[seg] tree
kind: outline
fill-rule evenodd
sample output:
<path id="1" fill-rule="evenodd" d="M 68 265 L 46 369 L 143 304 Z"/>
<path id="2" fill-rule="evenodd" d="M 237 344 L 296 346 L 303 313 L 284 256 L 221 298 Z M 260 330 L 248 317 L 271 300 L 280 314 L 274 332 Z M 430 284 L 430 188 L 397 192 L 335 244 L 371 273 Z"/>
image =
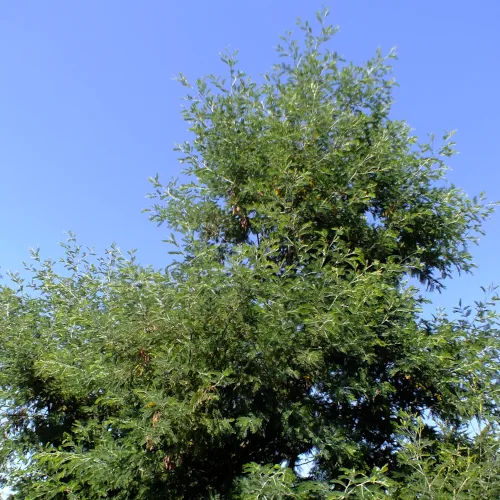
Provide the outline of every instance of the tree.
<path id="1" fill-rule="evenodd" d="M 362 67 L 347 63 L 325 47 L 335 31 L 318 14 L 321 30 L 316 36 L 308 23 L 301 23 L 303 44 L 286 36 L 278 50 L 283 60 L 257 84 L 238 69 L 234 55 L 222 57 L 229 69 L 229 80 L 209 76 L 192 87 L 182 75 L 179 80 L 190 89 L 184 114 L 193 138 L 178 148 L 192 183 L 163 185 L 156 176 L 150 219 L 175 231 L 169 240 L 180 257 L 163 271 L 143 266 L 114 247 L 101 259 L 78 245 L 72 235 L 65 247 L 64 272 L 34 251 L 31 282 L 12 274 L 13 285 L 1 287 L 0 344 L 0 397 L 3 407 L 1 456 L 19 498 L 325 498 L 329 497 L 414 498 L 497 498 L 500 488 L 498 473 L 499 334 L 494 291 L 474 308 L 464 307 L 425 320 L 421 314 L 423 301 L 411 278 L 439 291 L 450 274 L 474 269 L 468 249 L 493 207 L 445 183 L 445 159 L 454 153 L 449 134 L 441 147 L 418 143 L 407 124 L 390 118 L 393 85 L 389 60 L 379 53 Z M 470 422 L 476 422 L 481 431 L 471 436 Z M 299 473 L 302 462 L 310 461 L 309 471 Z"/>

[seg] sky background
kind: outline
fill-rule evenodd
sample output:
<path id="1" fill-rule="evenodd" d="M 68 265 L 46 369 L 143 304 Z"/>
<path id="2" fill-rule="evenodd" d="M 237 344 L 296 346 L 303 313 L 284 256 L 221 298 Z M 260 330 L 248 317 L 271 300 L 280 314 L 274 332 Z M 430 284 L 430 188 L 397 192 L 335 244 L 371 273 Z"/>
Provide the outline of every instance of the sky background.
<path id="1" fill-rule="evenodd" d="M 378 46 L 386 53 L 395 45 L 400 56 L 393 69 L 399 85 L 392 117 L 406 120 L 423 140 L 430 131 L 440 136 L 455 128 L 460 155 L 452 159 L 449 180 L 473 195 L 486 189 L 489 200 L 500 200 L 500 148 L 498 83 L 500 79 L 500 4 L 499 0 L 465 1 L 337 0 L 328 2 L 280 0 L 226 1 L 165 1 L 90 0 L 74 2 L 52 0 L 43 2 L 3 2 L 0 11 L 0 272 L 22 269 L 22 261 L 29 259 L 29 248 L 40 246 L 44 256 L 57 258 L 61 253 L 57 243 L 65 238 L 64 231 L 73 230 L 81 243 L 103 251 L 114 240 L 123 250 L 137 248 L 140 262 L 160 267 L 171 260 L 161 240 L 168 236 L 166 228 L 157 228 L 140 210 L 149 206 L 147 178 L 158 173 L 165 182 L 181 173 L 172 145 L 189 137 L 180 116 L 181 98 L 185 89 L 172 79 L 181 71 L 191 80 L 209 73 L 226 74 L 218 54 L 228 48 L 239 49 L 240 68 L 257 78 L 276 61 L 275 48 L 283 31 L 295 28 L 295 18 L 312 19 L 323 4 L 331 8 L 330 22 L 341 27 L 330 46 L 357 64 L 371 57 Z M 497 259 L 500 236 L 500 212 L 486 224 L 488 235 L 473 252 L 480 269 L 474 275 L 449 282 L 448 291 L 436 297 L 436 305 L 451 306 L 462 296 L 467 302 L 482 297 L 478 286 L 500 281 Z"/>

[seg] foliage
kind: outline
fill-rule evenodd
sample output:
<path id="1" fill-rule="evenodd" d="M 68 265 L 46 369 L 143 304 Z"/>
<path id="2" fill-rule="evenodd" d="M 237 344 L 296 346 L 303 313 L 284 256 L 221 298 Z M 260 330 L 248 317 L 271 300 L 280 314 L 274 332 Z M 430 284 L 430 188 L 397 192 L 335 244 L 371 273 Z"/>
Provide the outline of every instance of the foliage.
<path id="1" fill-rule="evenodd" d="M 175 231 L 169 240 L 180 257 L 164 270 L 143 267 L 113 246 L 103 258 L 79 246 L 70 234 L 62 269 L 33 251 L 28 282 L 16 274 L 0 291 L 0 398 L 3 409 L 1 454 L 6 480 L 16 487 L 16 498 L 92 499 L 217 498 L 497 498 L 499 494 L 498 462 L 499 340 L 494 290 L 473 308 L 460 306 L 452 316 L 443 312 L 427 320 L 421 316 L 423 300 L 409 280 L 416 278 L 430 289 L 441 289 L 453 271 L 470 272 L 473 267 L 469 250 L 492 207 L 445 183 L 445 158 L 454 152 L 449 134 L 441 147 L 418 143 L 406 123 L 390 119 L 393 85 L 388 60 L 379 54 L 363 66 L 350 65 L 325 47 L 333 32 L 320 13 L 321 32 L 315 36 L 309 23 L 301 23 L 303 45 L 286 36 L 278 49 L 284 60 L 258 84 L 239 71 L 233 55 L 222 56 L 229 69 L 229 81 L 211 76 L 192 87 L 182 75 L 179 80 L 190 89 L 184 116 L 194 137 L 178 147 L 191 183 L 163 185 L 155 176 L 151 219 Z M 310 457 L 310 469 L 300 474 L 303 457 Z M 471 422 L 479 422 L 481 433 L 468 433 Z"/>

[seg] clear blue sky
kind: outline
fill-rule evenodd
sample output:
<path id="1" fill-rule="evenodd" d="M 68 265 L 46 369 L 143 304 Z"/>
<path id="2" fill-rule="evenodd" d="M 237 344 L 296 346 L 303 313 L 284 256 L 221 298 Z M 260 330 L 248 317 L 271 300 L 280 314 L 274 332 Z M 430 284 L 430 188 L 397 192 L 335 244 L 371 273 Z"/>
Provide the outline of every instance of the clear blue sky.
<path id="1" fill-rule="evenodd" d="M 179 116 L 183 88 L 171 79 L 180 72 L 191 78 L 224 71 L 217 54 L 228 47 L 239 49 L 242 69 L 257 76 L 267 70 L 276 59 L 274 49 L 282 32 L 295 27 L 296 16 L 312 19 L 323 3 L 331 8 L 331 22 L 341 27 L 332 45 L 347 58 L 359 62 L 370 57 L 379 45 L 385 52 L 397 45 L 400 58 L 395 65 L 395 75 L 401 86 L 397 91 L 393 117 L 406 119 L 420 136 L 456 129 L 459 155 L 452 160 L 450 179 L 472 195 L 486 189 L 491 200 L 500 199 L 500 144 L 498 87 L 500 79 L 500 1 L 422 0 L 412 2 L 399 0 L 338 0 L 327 2 L 295 0 L 211 1 L 166 1 L 87 0 L 83 3 L 54 0 L 43 2 L 3 2 L 0 14 L 0 229 L 0 271 L 21 269 L 30 247 L 39 245 L 46 256 L 59 256 L 58 244 L 70 228 L 82 243 L 102 250 L 115 240 L 123 249 L 137 248 L 141 263 L 162 266 L 170 260 L 162 241 L 167 231 L 150 223 L 140 209 L 149 205 L 147 177 L 158 173 L 165 181 L 181 171 L 172 151 L 173 144 L 187 139 L 186 128 Z M 469 300 L 480 296 L 478 286 L 500 281 L 498 256 L 500 212 L 487 225 L 488 235 L 473 252 L 480 268 L 475 277 L 454 280 L 438 302 L 447 305 L 462 296 Z"/>

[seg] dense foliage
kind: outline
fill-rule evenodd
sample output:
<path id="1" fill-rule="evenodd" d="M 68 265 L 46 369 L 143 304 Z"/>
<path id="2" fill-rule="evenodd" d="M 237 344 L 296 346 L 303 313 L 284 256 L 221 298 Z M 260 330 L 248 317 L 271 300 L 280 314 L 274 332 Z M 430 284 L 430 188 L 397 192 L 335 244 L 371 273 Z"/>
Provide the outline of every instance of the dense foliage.
<path id="1" fill-rule="evenodd" d="M 500 498 L 500 479 L 498 471 L 499 334 L 493 289 L 482 302 L 424 319 L 421 313 L 423 300 L 413 282 L 438 291 L 453 272 L 473 269 L 469 250 L 492 208 L 445 183 L 445 159 L 454 152 L 448 136 L 440 147 L 418 143 L 407 124 L 390 118 L 393 85 L 388 59 L 379 54 L 363 66 L 348 64 L 326 47 L 333 33 L 321 13 L 319 35 L 304 22 L 302 44 L 286 36 L 278 49 L 284 60 L 257 84 L 239 70 L 233 56 L 222 57 L 229 68 L 228 81 L 211 76 L 191 86 L 182 75 L 179 80 L 190 89 L 184 114 L 193 138 L 178 147 L 192 183 L 163 185 L 156 176 L 150 218 L 171 228 L 178 258 L 163 271 L 143 267 L 114 247 L 102 258 L 79 246 L 71 235 L 60 265 L 33 252 L 29 281 L 12 274 L 13 283 L 0 289 L 0 372 L 3 481 L 14 484 L 16 498 L 92 499 L 217 498 L 267 499 L 274 498 Z"/>

